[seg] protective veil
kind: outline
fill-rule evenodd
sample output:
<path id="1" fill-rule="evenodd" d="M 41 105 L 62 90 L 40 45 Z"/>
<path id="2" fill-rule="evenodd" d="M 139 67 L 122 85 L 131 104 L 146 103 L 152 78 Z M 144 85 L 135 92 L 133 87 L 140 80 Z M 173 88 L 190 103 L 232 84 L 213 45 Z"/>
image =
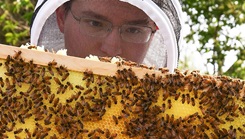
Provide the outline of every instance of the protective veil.
<path id="1" fill-rule="evenodd" d="M 181 6 L 178 0 L 119 0 L 122 2 L 126 2 L 142 10 L 155 22 L 159 29 L 155 34 L 152 42 L 144 60 L 143 63 L 149 66 L 162 67 L 167 67 L 172 73 L 177 66 L 179 55 L 179 48 L 181 47 L 182 35 L 181 31 L 182 23 L 182 13 Z M 47 49 L 56 51 L 65 48 L 64 43 L 64 36 L 60 31 L 57 24 L 56 19 L 55 10 L 60 6 L 70 0 L 38 0 L 33 17 L 32 21 L 31 30 L 31 45 L 45 46 Z"/>

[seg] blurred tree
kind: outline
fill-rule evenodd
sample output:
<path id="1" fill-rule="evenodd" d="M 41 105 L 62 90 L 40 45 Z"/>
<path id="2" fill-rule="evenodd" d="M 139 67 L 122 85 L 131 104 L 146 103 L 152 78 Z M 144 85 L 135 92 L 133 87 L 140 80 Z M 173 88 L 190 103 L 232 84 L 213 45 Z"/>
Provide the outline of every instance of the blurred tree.
<path id="1" fill-rule="evenodd" d="M 29 41 L 30 22 L 36 1 L 32 0 L 2 0 L 0 3 L 0 26 L 1 30 L 0 37 L 0 43 L 12 45 L 17 46 L 21 46 L 19 45 L 24 44 Z"/>
<path id="2" fill-rule="evenodd" d="M 189 19 L 188 19 L 187 23 L 191 29 L 191 33 L 184 38 L 188 42 L 195 42 L 194 35 L 198 36 L 198 41 L 201 46 L 197 50 L 202 54 L 212 53 L 211 57 L 207 59 L 207 63 L 212 64 L 213 68 L 213 73 L 208 74 L 227 75 L 240 78 L 245 79 L 245 70 L 244 66 L 245 54 L 245 41 L 241 38 L 239 34 L 233 35 L 230 34 L 230 30 L 240 25 L 245 24 L 245 0 L 207 0 L 182 0 L 183 4 L 183 11 L 187 13 Z M 225 58 L 229 52 L 233 51 L 237 53 L 237 61 L 233 64 L 231 68 L 225 72 L 222 69 L 224 65 Z"/>

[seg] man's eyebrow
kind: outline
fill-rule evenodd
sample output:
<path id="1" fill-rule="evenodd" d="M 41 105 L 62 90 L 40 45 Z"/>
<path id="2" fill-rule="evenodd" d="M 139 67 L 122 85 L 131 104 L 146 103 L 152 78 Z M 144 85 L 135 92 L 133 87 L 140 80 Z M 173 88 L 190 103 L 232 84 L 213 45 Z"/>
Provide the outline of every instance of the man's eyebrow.
<path id="1" fill-rule="evenodd" d="M 84 11 L 80 14 L 87 16 L 93 17 L 97 19 L 108 21 L 110 21 L 107 17 L 91 11 Z M 123 24 L 138 25 L 148 25 L 150 21 L 150 19 L 148 18 L 144 18 L 146 19 L 138 19 L 130 21 L 127 21 Z"/>
<path id="2" fill-rule="evenodd" d="M 137 20 L 127 21 L 126 24 L 137 25 L 148 25 L 149 23 L 149 19 L 139 19 Z"/>
<path id="3" fill-rule="evenodd" d="M 84 17 L 84 15 L 87 16 L 93 17 L 98 19 L 103 20 L 109 21 L 110 20 L 106 17 L 102 15 L 95 13 L 91 11 L 84 11 L 81 13 Z"/>

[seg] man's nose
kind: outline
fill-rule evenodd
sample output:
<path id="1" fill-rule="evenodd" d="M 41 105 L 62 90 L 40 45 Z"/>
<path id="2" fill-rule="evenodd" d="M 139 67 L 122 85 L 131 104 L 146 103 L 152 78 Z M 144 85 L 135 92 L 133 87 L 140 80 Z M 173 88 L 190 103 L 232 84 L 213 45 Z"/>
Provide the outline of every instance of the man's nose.
<path id="1" fill-rule="evenodd" d="M 111 30 L 105 38 L 103 44 L 102 42 L 101 51 L 102 51 L 108 55 L 109 56 L 114 57 L 112 56 L 117 56 L 121 54 L 122 54 L 121 42 L 122 42 L 119 30 L 115 28 Z"/>

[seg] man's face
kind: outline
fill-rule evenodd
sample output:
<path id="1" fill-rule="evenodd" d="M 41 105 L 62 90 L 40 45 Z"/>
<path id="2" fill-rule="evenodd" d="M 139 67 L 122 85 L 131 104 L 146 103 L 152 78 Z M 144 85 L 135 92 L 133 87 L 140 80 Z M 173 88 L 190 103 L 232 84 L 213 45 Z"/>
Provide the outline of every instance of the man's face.
<path id="1" fill-rule="evenodd" d="M 153 35 L 151 35 L 150 40 L 144 43 L 137 43 L 125 41 L 121 36 L 119 29 L 122 25 L 128 24 L 133 25 L 148 26 L 155 30 L 154 24 L 144 12 L 133 6 L 127 3 L 116 0 L 76 0 L 72 2 L 70 11 L 65 15 L 64 7 L 57 10 L 57 18 L 60 30 L 64 33 L 65 41 L 65 46 L 68 51 L 68 55 L 80 57 L 85 57 L 90 54 L 100 56 L 109 56 L 111 57 L 116 56 L 120 56 L 125 59 L 140 63 L 142 62 L 145 56 L 148 49 Z M 89 35 L 82 30 L 81 25 L 73 16 L 74 15 L 78 20 L 81 17 L 103 21 L 110 23 L 112 23 L 112 30 L 107 35 L 102 37 L 94 36 Z M 93 21 L 91 24 L 98 26 Z"/>

